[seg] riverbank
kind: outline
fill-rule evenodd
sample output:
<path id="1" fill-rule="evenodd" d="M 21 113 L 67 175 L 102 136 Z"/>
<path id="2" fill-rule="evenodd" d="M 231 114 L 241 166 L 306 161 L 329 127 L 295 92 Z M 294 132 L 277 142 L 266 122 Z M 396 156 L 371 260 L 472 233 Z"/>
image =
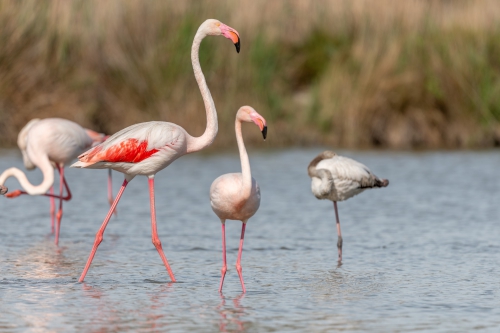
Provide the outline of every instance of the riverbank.
<path id="1" fill-rule="evenodd" d="M 500 9 L 495 1 L 388 1 L 276 1 L 221 1 L 202 3 L 195 1 L 178 2 L 104 1 L 91 0 L 66 2 L 1 2 L 0 19 L 3 24 L 0 35 L 0 147 L 14 146 L 18 132 L 30 118 L 59 116 L 103 132 L 112 133 L 139 121 L 162 120 L 178 123 L 194 135 L 201 135 L 205 126 L 204 107 L 192 73 L 189 53 L 193 37 L 200 23 L 208 17 L 214 17 L 239 30 L 242 42 L 240 54 L 224 39 L 206 38 L 200 50 L 201 63 L 219 113 L 219 134 L 213 145 L 220 148 L 234 145 L 234 119 L 237 108 L 245 104 L 253 105 L 269 122 L 269 145 L 277 146 L 321 144 L 347 148 L 377 147 L 395 149 L 434 148 L 472 148 L 500 146 Z M 249 130 L 246 139 L 249 144 L 260 142 L 259 134 Z"/>

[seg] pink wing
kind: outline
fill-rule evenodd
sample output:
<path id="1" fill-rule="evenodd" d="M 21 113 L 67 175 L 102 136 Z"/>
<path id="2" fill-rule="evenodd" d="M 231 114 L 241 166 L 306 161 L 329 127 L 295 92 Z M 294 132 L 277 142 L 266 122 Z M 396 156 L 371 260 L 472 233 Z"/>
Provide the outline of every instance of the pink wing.
<path id="1" fill-rule="evenodd" d="M 78 157 L 79 161 L 89 165 L 100 162 L 115 162 L 138 163 L 148 158 L 160 150 L 162 147 L 175 145 L 180 132 L 181 128 L 174 124 L 163 122 L 148 122 L 130 126 L 120 131 L 107 139 L 107 140 L 82 154 Z"/>
<path id="2" fill-rule="evenodd" d="M 147 150 L 148 145 L 148 141 L 140 141 L 134 138 L 130 138 L 111 146 L 104 150 L 103 151 L 100 145 L 84 154 L 79 157 L 80 161 L 89 163 L 106 162 L 120 162 L 137 163 L 149 157 L 159 150 L 155 149 Z"/>

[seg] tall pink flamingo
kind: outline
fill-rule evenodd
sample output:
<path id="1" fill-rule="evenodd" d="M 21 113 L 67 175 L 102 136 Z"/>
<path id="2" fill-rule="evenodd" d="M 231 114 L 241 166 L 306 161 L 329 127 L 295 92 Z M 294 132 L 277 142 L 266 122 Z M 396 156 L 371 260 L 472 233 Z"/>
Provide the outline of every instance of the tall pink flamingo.
<path id="1" fill-rule="evenodd" d="M 235 129 L 241 164 L 242 172 L 225 174 L 215 179 L 210 188 L 210 198 L 212 208 L 216 215 L 220 218 L 222 227 L 222 249 L 223 265 L 219 291 L 221 293 L 227 268 L 226 255 L 225 228 L 225 223 L 226 219 L 242 221 L 242 228 L 238 255 L 236 267 L 244 294 L 246 291 L 242 274 L 241 260 L 245 230 L 248 219 L 256 213 L 260 204 L 260 190 L 256 181 L 251 175 L 249 159 L 247 154 L 242 136 L 241 127 L 241 122 L 254 122 L 262 132 L 264 139 L 266 139 L 267 131 L 266 120 L 250 106 L 243 106 L 237 112 L 235 124 Z"/>
<path id="2" fill-rule="evenodd" d="M 0 176 L 0 183 L 2 187 L 8 177 L 16 177 L 25 191 L 18 190 L 8 193 L 6 186 L 2 194 L 11 199 L 23 194 L 48 196 L 51 200 L 51 228 L 54 232 L 54 219 L 55 205 L 54 198 L 60 199 L 59 209 L 56 216 L 57 220 L 55 238 L 56 246 L 59 240 L 60 226 L 63 213 L 62 206 L 63 201 L 69 201 L 72 196 L 64 176 L 64 165 L 74 159 L 82 152 L 105 139 L 105 135 L 83 128 L 79 125 L 69 120 L 57 118 L 34 119 L 27 123 L 18 135 L 18 144 L 23 156 L 23 161 L 26 169 L 31 170 L 37 167 L 42 171 L 44 181 L 39 185 L 31 184 L 24 173 L 16 168 L 7 169 Z M 60 194 L 55 196 L 53 190 L 54 176 L 54 168 L 60 172 Z M 63 196 L 63 185 L 67 193 Z M 50 193 L 46 192 L 50 189 Z"/>
<path id="3" fill-rule="evenodd" d="M 324 151 L 314 158 L 310 163 L 308 167 L 308 174 L 312 179 L 311 187 L 314 195 L 319 199 L 325 199 L 333 201 L 336 218 L 336 222 L 338 237 L 337 247 L 338 249 L 338 262 L 342 262 L 342 247 L 343 243 L 337 206 L 337 201 L 344 201 L 370 188 L 379 188 L 388 186 L 389 182 L 387 179 L 381 179 L 376 176 L 364 165 L 352 159 L 338 155 L 331 151 Z"/>
<path id="4" fill-rule="evenodd" d="M 202 41 L 205 37 L 211 35 L 216 36 L 221 35 L 229 39 L 235 44 L 238 53 L 240 48 L 240 42 L 239 35 L 236 30 L 214 19 L 209 19 L 201 24 L 194 38 L 191 51 L 191 59 L 195 77 L 199 87 L 205 105 L 207 118 L 207 126 L 202 136 L 198 137 L 191 137 L 182 127 L 168 122 L 154 121 L 136 124 L 128 127 L 115 134 L 101 144 L 79 156 L 79 161 L 72 165 L 72 167 L 103 169 L 101 168 L 110 168 L 123 173 L 125 178 L 110 210 L 97 233 L 93 246 L 85 267 L 80 277 L 79 282 L 84 280 L 99 245 L 102 241 L 104 232 L 112 213 L 119 201 L 128 183 L 137 175 L 148 176 L 150 200 L 152 235 L 152 241 L 158 252 L 173 282 L 176 281 L 163 250 L 157 231 L 154 190 L 154 180 L 155 174 L 165 168 L 178 158 L 184 155 L 202 150 L 212 143 L 218 131 L 217 112 L 199 62 L 199 48 Z"/>

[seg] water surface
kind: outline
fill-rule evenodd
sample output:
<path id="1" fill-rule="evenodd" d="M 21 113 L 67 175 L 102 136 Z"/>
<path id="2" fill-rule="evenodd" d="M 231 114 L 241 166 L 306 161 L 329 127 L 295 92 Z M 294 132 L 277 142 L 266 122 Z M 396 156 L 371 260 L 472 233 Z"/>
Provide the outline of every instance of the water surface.
<path id="1" fill-rule="evenodd" d="M 151 241 L 148 187 L 146 177 L 136 177 L 127 188 L 118 207 L 118 218 L 112 218 L 84 284 L 77 282 L 93 243 L 94 237 L 108 209 L 105 171 L 67 169 L 67 177 L 74 199 L 65 204 L 60 246 L 56 247 L 50 234 L 49 199 L 41 197 L 0 198 L 0 332 L 260 332 L 328 332 L 338 330 L 353 332 L 397 332 L 428 331 L 435 332 L 500 332 L 500 180 L 498 174 L 500 152 L 437 152 L 429 153 L 341 152 L 369 166 L 377 175 L 391 179 L 388 188 L 367 191 L 339 205 L 344 242 L 343 265 L 337 266 L 336 229 L 332 202 L 314 199 L 306 171 L 307 164 L 321 149 L 258 152 L 250 150 L 253 175 L 260 185 L 262 193 L 261 209 L 248 223 L 242 262 L 247 292 L 242 296 L 235 265 L 241 222 L 227 221 L 228 270 L 223 295 L 217 294 L 221 262 L 220 222 L 210 208 L 208 193 L 211 182 L 220 174 L 240 170 L 237 154 L 184 156 L 156 176 L 158 232 L 178 283 L 172 283 Z M 14 165 L 24 170 L 18 151 L 0 151 L 0 171 Z M 27 175 L 34 184 L 41 182 L 41 172 L 35 170 Z M 114 173 L 115 194 L 122 181 L 121 174 Z M 18 188 L 18 182 L 10 178 L 6 185 L 12 190 Z"/>

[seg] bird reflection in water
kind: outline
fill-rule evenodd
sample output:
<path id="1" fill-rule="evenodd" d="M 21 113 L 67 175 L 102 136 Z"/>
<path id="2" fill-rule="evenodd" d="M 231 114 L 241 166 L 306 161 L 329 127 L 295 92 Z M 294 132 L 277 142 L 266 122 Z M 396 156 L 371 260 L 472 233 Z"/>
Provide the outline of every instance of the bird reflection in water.
<path id="1" fill-rule="evenodd" d="M 167 324 L 163 318 L 166 318 L 166 312 L 161 310 L 166 308 L 165 298 L 167 297 L 168 293 L 172 292 L 174 283 L 170 282 L 166 284 L 162 284 L 159 291 L 156 291 L 151 294 L 151 305 L 150 307 L 151 311 L 146 311 L 147 322 L 150 326 L 153 332 L 162 332 Z"/>
<path id="2" fill-rule="evenodd" d="M 238 296 L 232 300 L 234 307 L 226 306 L 226 299 L 221 292 L 220 296 L 221 298 L 221 303 L 216 307 L 220 315 L 219 326 L 219 332 L 245 332 L 246 330 L 243 323 L 243 318 L 245 314 L 245 308 L 240 305 L 240 301 L 244 298 L 245 293 L 242 293 Z"/>
<path id="3" fill-rule="evenodd" d="M 22 278 L 31 279 L 52 281 L 52 279 L 56 279 L 71 276 L 71 269 L 75 263 L 68 257 L 64 253 L 67 247 L 58 247 L 52 246 L 51 241 L 47 239 L 47 241 L 43 241 L 35 244 L 31 247 L 27 248 L 19 257 L 15 259 L 15 266 Z"/>
<path id="4" fill-rule="evenodd" d="M 86 318 L 90 318 L 90 322 L 85 323 L 85 331 L 90 332 L 104 332 L 109 330 L 113 331 L 119 329 L 119 324 L 121 321 L 115 307 L 111 302 L 107 301 L 103 291 L 100 289 L 84 283 L 82 285 L 83 295 L 92 299 L 92 303 L 90 307 L 95 313 Z M 85 308 L 89 308 L 87 305 Z"/>
<path id="5" fill-rule="evenodd" d="M 103 294 L 101 290 L 92 286 L 88 285 L 85 283 L 82 284 L 82 289 L 84 292 L 85 296 L 87 296 L 95 299 L 99 299 L 101 298 Z"/>
<path id="6" fill-rule="evenodd" d="M 166 306 L 165 299 L 172 290 L 173 283 L 162 284 L 159 289 L 153 290 L 150 294 L 150 306 L 140 307 L 140 310 L 123 311 L 121 302 L 112 302 L 109 296 L 99 288 L 83 283 L 82 288 L 85 296 L 91 298 L 93 302 L 97 301 L 97 306 L 91 306 L 92 309 L 96 311 L 96 315 L 90 316 L 93 320 L 85 326 L 85 330 L 91 332 L 97 332 L 120 331 L 128 329 L 132 329 L 148 327 L 148 331 L 155 332 L 163 332 L 167 325 L 165 318 L 167 318 L 167 313 L 163 310 Z M 145 318 L 142 320 L 140 319 L 131 323 L 129 318 Z M 141 300 L 136 301 L 141 302 Z"/>

